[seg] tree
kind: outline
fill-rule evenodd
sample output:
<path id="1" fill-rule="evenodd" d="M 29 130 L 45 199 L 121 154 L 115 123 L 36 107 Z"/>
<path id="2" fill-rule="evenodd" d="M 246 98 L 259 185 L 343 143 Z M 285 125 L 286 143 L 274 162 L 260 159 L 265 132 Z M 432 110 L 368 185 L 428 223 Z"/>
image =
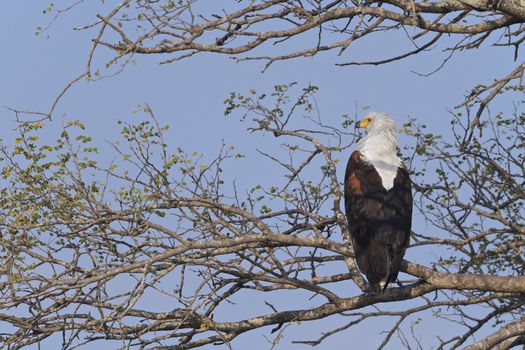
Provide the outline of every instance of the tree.
<path id="1" fill-rule="evenodd" d="M 62 334 L 63 349 L 98 341 L 119 340 L 121 348 L 189 349 L 209 344 L 227 344 L 243 333 L 263 328 L 267 334 L 276 333 L 271 342 L 276 345 L 289 325 L 307 321 L 319 321 L 342 314 L 350 318 L 315 338 L 295 339 L 297 343 L 315 345 L 334 334 L 358 327 L 366 320 L 383 317 L 391 320 L 390 329 L 374 346 L 384 348 L 396 333 L 408 349 L 415 345 L 401 327 L 429 309 L 434 315 L 458 322 L 464 327 L 448 339 L 437 336 L 437 348 L 509 349 L 524 342 L 525 281 L 523 258 L 523 151 L 525 113 L 517 111 L 514 116 L 501 116 L 484 122 L 485 136 L 474 135 L 468 144 L 462 140 L 470 131 L 460 115 L 452 121 L 456 136 L 451 142 L 425 131 L 425 127 L 409 121 L 402 131 L 413 138 L 415 144 L 404 150 L 407 164 L 427 164 L 412 168 L 420 211 L 436 226 L 428 232 L 414 232 L 413 248 L 424 246 L 446 247 L 450 253 L 433 261 L 430 267 L 404 261 L 403 270 L 414 278 L 379 295 L 365 292 L 366 286 L 354 263 L 345 217 L 341 211 L 341 175 L 338 169 L 339 159 L 346 157 L 353 142 L 344 145 L 342 136 L 351 137 L 353 120 L 344 116 L 341 125 L 324 125 L 311 102 L 317 89 L 312 85 L 301 89 L 294 85 L 279 85 L 268 95 L 250 91 L 248 95 L 232 94 L 227 101 L 226 114 L 240 115 L 252 133 L 268 133 L 281 140 L 287 154 L 265 154 L 269 162 L 276 162 L 282 170 L 272 186 L 240 189 L 227 177 L 227 166 L 243 156 L 226 144 L 213 160 L 166 144 L 164 137 L 167 127 L 159 125 L 149 106 L 141 107 L 147 117 L 137 124 L 121 122 L 123 142 L 114 142 L 115 161 L 105 168 L 96 162 L 97 149 L 79 121 L 67 123 L 58 141 L 48 144 L 38 139 L 44 123 L 24 123 L 13 148 L 3 143 L 2 232 L 2 276 L 0 298 L 3 345 L 16 350 L 42 341 L 54 334 Z M 292 290 L 302 308 L 292 309 L 275 306 L 272 301 L 280 292 Z M 249 317 L 231 320 L 232 301 L 247 306 Z M 311 129 L 305 129 L 297 119 L 305 113 L 311 117 Z M 488 325 L 494 327 L 484 339 L 471 339 Z M 412 299 L 411 307 L 394 302 Z M 160 309 L 151 304 L 152 297 L 163 305 Z"/>
<path id="2" fill-rule="evenodd" d="M 265 70 L 275 62 L 336 50 L 342 57 L 352 42 L 410 26 L 417 32 L 409 38 L 415 47 L 375 62 L 340 62 L 344 65 L 386 63 L 422 53 L 440 43 L 453 54 L 486 44 L 512 47 L 517 61 L 525 16 L 520 1 L 365 1 L 273 1 L 231 2 L 226 10 L 209 8 L 203 1 L 124 1 L 83 29 L 97 29 L 85 72 L 70 83 L 40 120 L 22 121 L 13 145 L 9 140 L 1 143 L 2 173 L 0 306 L 1 344 L 13 350 L 59 338 L 64 349 L 109 342 L 119 348 L 189 349 L 211 344 L 229 345 L 242 335 L 261 330 L 274 348 L 293 327 L 315 322 L 323 330 L 315 335 L 295 337 L 295 343 L 317 345 L 336 334 L 360 329 L 370 320 L 386 319 L 388 329 L 373 346 L 384 349 L 396 339 L 406 348 L 473 349 L 508 349 L 525 344 L 525 309 L 523 153 L 525 115 L 519 102 L 512 113 L 489 115 L 484 109 L 498 94 L 513 93 L 521 100 L 524 63 L 518 63 L 510 74 L 489 84 L 474 87 L 451 118 L 452 138 L 431 133 L 413 119 L 400 128 L 413 142 L 401 151 L 412 173 L 417 208 L 432 226 L 426 231 L 413 233 L 412 251 L 425 251 L 425 262 L 403 262 L 404 282 L 380 295 L 366 293 L 366 285 L 355 266 L 345 218 L 341 210 L 341 168 L 356 140 L 352 119 L 344 115 L 340 123 L 326 123 L 314 103 L 315 86 L 277 85 L 272 93 L 232 93 L 226 102 L 226 114 L 239 116 L 251 133 L 273 135 L 282 145 L 284 152 L 262 154 L 279 169 L 272 184 L 240 189 L 228 169 L 245 156 L 226 144 L 215 157 L 184 150 L 166 141 L 167 126 L 160 125 L 150 107 L 138 106 L 145 118 L 137 123 L 120 122 L 122 139 L 111 144 L 115 159 L 110 165 L 99 164 L 99 150 L 80 121 L 68 121 L 55 142 L 42 141 L 45 128 L 57 127 L 50 119 L 61 96 L 74 82 L 120 71 L 139 54 L 157 54 L 168 64 L 203 52 L 227 54 L 237 60 L 263 60 Z M 448 337 L 436 331 L 420 340 L 416 327 L 430 315 L 460 324 L 456 333 Z M 278 305 L 281 293 L 292 293 L 299 306 Z M 113 56 L 102 71 L 97 54 L 105 47 Z M 312 43 L 311 47 L 286 52 L 296 38 Z M 86 2 L 81 0 L 55 12 L 58 17 Z"/>
<path id="3" fill-rule="evenodd" d="M 225 54 L 238 61 L 249 60 L 265 61 L 264 71 L 275 62 L 313 56 L 325 51 L 336 51 L 341 60 L 337 65 L 381 65 L 423 53 L 442 43 L 449 55 L 438 70 L 456 53 L 477 48 L 484 44 L 513 48 L 514 61 L 518 60 L 520 44 L 524 41 L 523 26 L 525 19 L 525 10 L 521 0 L 449 0 L 432 2 L 411 0 L 366 1 L 350 0 L 259 0 L 246 3 L 234 1 L 214 7 L 208 2 L 193 0 L 164 0 L 160 1 L 142 0 L 126 0 L 111 8 L 105 15 L 98 14 L 95 22 L 78 29 L 98 29 L 88 58 L 86 71 L 71 82 L 76 82 L 82 78 L 95 79 L 104 71 L 93 66 L 98 51 L 105 47 L 114 55 L 105 63 L 104 68 L 116 67 L 107 74 L 118 72 L 131 62 L 136 55 L 160 55 L 164 64 L 171 63 L 203 53 Z M 373 34 L 405 30 L 409 46 L 380 59 L 362 62 L 344 60 L 345 49 L 359 40 L 373 40 Z M 516 67 L 506 76 L 491 82 L 473 87 L 459 107 L 479 106 L 471 124 L 477 125 L 486 106 L 501 92 L 514 81 L 522 78 L 525 64 L 518 61 Z M 84 1 L 77 1 L 67 8 L 58 10 L 52 21 L 76 6 L 81 6 Z M 412 27 L 415 32 L 409 35 L 405 27 Z M 50 116 L 56 104 L 45 114 Z M 46 10 L 52 12 L 52 6 Z"/>

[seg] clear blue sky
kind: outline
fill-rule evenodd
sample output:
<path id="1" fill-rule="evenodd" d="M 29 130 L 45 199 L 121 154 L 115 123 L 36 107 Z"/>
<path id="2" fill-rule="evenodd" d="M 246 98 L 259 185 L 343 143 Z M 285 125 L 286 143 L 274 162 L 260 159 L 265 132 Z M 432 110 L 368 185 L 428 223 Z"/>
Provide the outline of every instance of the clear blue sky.
<path id="1" fill-rule="evenodd" d="M 374 37 L 375 41 L 364 41 L 348 49 L 344 60 L 332 54 L 321 54 L 313 58 L 276 63 L 262 75 L 263 62 L 236 63 L 224 56 L 202 55 L 169 65 L 157 65 L 163 58 L 152 56 L 135 58 L 138 64 L 130 66 L 122 73 L 109 79 L 75 85 L 65 96 L 58 107 L 53 122 L 60 124 L 63 120 L 79 119 L 85 122 L 99 144 L 118 136 L 117 118 L 127 119 L 137 104 L 147 102 L 163 122 L 171 124 L 174 142 L 188 150 L 214 154 L 223 139 L 245 153 L 252 154 L 257 147 L 269 147 L 275 139 L 249 136 L 237 119 L 223 117 L 223 102 L 231 91 L 244 92 L 251 88 L 261 91 L 269 91 L 275 84 L 295 81 L 302 85 L 313 83 L 321 88 L 318 101 L 323 121 L 337 123 L 340 115 L 346 113 L 354 115 L 356 102 L 359 106 L 369 106 L 372 110 L 389 112 L 401 123 L 409 116 L 418 118 L 436 131 L 447 135 L 449 114 L 446 110 L 461 101 L 467 90 L 479 83 L 487 83 L 513 69 L 512 52 L 508 49 L 488 47 L 456 55 L 441 71 L 427 78 L 420 77 L 410 71 L 426 73 L 435 69 L 446 55 L 439 48 L 402 61 L 382 66 L 336 67 L 334 63 L 350 60 L 386 58 L 401 52 L 400 48 L 408 47 L 408 41 L 402 32 Z M 96 13 L 104 14 L 106 10 L 98 1 L 89 1 L 82 7 L 60 18 L 49 31 L 39 36 L 35 36 L 36 27 L 47 24 L 50 17 L 42 13 L 46 3 L 5 0 L 0 13 L 0 46 L 2 50 L 0 69 L 0 105 L 23 109 L 47 111 L 59 91 L 72 79 L 84 70 L 93 32 L 74 32 L 73 27 L 89 23 Z M 320 345 L 317 349 L 349 348 L 350 343 L 357 349 L 368 349 L 364 333 L 351 332 L 342 334 Z M 246 179 L 245 187 L 269 177 L 263 164 L 247 156 L 238 170 L 240 179 Z M 245 336 L 233 343 L 235 348 L 268 349 L 268 344 L 258 335 L 253 338 Z M 14 114 L 3 108 L 0 112 L 2 120 L 1 136 L 7 140 L 13 137 Z M 322 321 L 311 325 L 295 326 L 287 340 L 306 334 L 312 336 L 321 329 Z M 431 320 L 428 330 L 443 327 L 441 334 L 455 330 L 453 325 Z M 291 305 L 294 299 L 283 293 L 282 305 Z M 284 341 L 278 348 L 303 348 Z M 416 229 L 426 230 L 428 226 L 416 218 Z M 68 1 L 54 1 L 56 9 L 63 7 Z"/>

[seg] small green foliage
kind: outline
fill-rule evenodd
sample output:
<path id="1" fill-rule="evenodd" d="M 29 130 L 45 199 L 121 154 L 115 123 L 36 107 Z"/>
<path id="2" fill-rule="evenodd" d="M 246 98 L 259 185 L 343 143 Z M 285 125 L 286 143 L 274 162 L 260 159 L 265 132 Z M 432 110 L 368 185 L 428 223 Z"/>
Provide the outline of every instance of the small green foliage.
<path id="1" fill-rule="evenodd" d="M 42 11 L 44 15 L 45 14 L 49 14 L 53 11 L 54 5 L 53 3 L 49 3 L 46 8 Z"/>
<path id="2" fill-rule="evenodd" d="M 250 88 L 248 96 L 233 92 L 229 96 L 224 102 L 226 106 L 224 115 L 228 116 L 240 109 L 241 113 L 240 120 L 245 120 L 248 115 L 253 115 L 252 121 L 256 123 L 258 130 L 281 129 L 285 127 L 290 121 L 292 114 L 296 111 L 302 111 L 308 113 L 314 112 L 314 102 L 313 97 L 318 92 L 318 87 L 311 85 L 301 89 L 299 93 L 296 93 L 296 97 L 292 99 L 292 92 L 295 92 L 297 83 L 293 82 L 288 84 L 279 84 L 274 86 L 273 92 L 269 95 L 271 100 L 267 99 L 268 95 L 264 94 L 256 96 L 257 92 Z M 273 106 L 269 107 L 270 103 Z"/>

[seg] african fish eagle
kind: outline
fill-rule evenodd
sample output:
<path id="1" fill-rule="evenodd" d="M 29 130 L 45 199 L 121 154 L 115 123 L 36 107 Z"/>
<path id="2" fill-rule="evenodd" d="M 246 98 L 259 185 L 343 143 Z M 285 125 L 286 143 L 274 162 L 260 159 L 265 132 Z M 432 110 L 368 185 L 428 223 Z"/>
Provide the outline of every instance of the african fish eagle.
<path id="1" fill-rule="evenodd" d="M 366 134 L 358 144 L 358 149 L 351 154 L 346 168 L 344 189 L 346 214 L 352 243 L 357 265 L 366 276 L 373 292 L 378 293 L 385 290 L 388 283 L 396 281 L 402 260 L 410 240 L 413 201 L 409 175 L 397 153 L 397 130 L 393 118 L 385 113 L 371 112 L 356 127 L 366 128 Z"/>

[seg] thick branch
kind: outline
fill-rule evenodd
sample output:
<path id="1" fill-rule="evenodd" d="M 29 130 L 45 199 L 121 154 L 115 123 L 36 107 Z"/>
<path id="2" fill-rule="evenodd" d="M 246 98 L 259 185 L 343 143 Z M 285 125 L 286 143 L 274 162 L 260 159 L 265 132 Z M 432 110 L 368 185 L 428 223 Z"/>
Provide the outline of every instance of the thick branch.
<path id="1" fill-rule="evenodd" d="M 494 348 L 503 342 L 511 338 L 524 336 L 522 335 L 525 334 L 525 316 L 520 319 L 505 325 L 497 331 L 478 342 L 464 348 L 464 350 L 485 350 Z M 513 343 L 516 339 L 512 339 Z"/>

